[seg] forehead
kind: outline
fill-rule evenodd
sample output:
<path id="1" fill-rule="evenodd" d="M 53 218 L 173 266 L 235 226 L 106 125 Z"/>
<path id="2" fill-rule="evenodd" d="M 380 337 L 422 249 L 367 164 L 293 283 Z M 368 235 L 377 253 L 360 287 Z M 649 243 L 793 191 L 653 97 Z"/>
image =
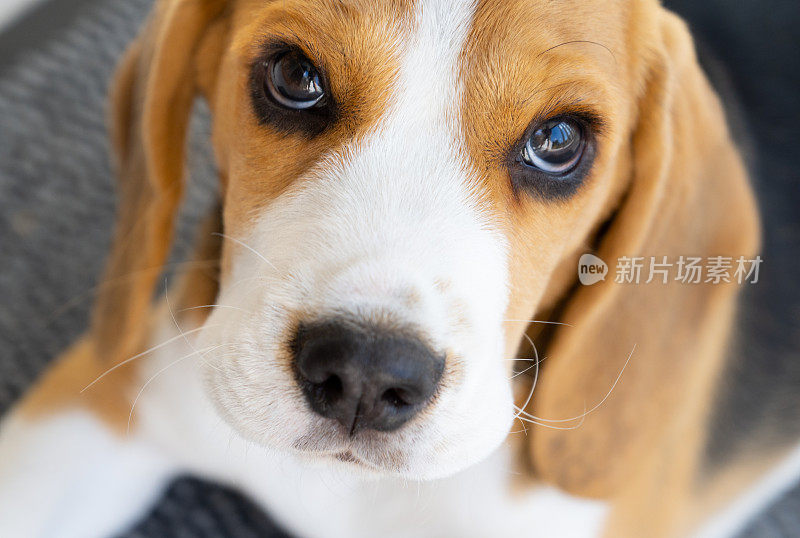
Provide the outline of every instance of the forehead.
<path id="1" fill-rule="evenodd" d="M 383 82 L 375 72 L 398 76 L 391 72 L 403 59 L 402 54 L 413 54 L 426 46 L 461 54 L 451 58 L 453 65 L 438 65 L 438 71 L 427 73 L 430 77 L 445 76 L 467 82 L 471 79 L 502 77 L 503 85 L 487 96 L 518 87 L 521 94 L 537 89 L 530 85 L 546 73 L 554 82 L 610 74 L 624 62 L 626 31 L 629 15 L 628 2 L 616 0 L 555 1 L 551 0 L 277 0 L 240 0 L 235 11 L 235 47 L 246 57 L 258 54 L 265 42 L 282 40 L 298 46 L 325 67 L 338 68 L 335 79 L 349 78 L 350 83 L 364 77 L 374 84 Z M 446 58 L 429 49 L 430 54 L 440 61 Z"/>
<path id="2" fill-rule="evenodd" d="M 438 133 L 428 139 L 458 138 L 458 145 L 477 170 L 498 172 L 506 155 L 532 121 L 579 107 L 605 119 L 614 115 L 626 90 L 626 30 L 628 23 L 627 3 L 610 0 L 555 1 L 549 0 L 307 0 L 241 0 L 235 4 L 231 47 L 244 73 L 264 52 L 265 46 L 277 42 L 299 47 L 322 71 L 339 108 L 336 124 L 318 137 L 287 136 L 255 124 L 245 99 L 238 102 L 244 120 L 236 129 L 248 124 L 252 136 L 238 137 L 245 168 L 253 169 L 253 159 L 264 155 L 264 148 L 280 144 L 284 158 L 270 157 L 272 167 L 283 171 L 270 182 L 276 194 L 326 155 L 383 129 L 410 139 L 398 139 L 396 144 L 422 144 L 421 138 L 411 136 L 419 130 Z M 428 151 L 453 149 L 446 143 L 432 145 Z"/>
<path id="3" fill-rule="evenodd" d="M 498 158 L 508 144 L 517 139 L 531 121 L 567 112 L 586 111 L 606 121 L 611 121 L 626 86 L 624 66 L 627 62 L 625 41 L 626 13 L 621 3 L 612 1 L 480 0 L 474 10 L 470 32 L 465 41 L 462 62 L 465 89 L 464 114 L 467 136 L 480 139 L 471 141 L 484 151 L 480 154 L 487 159 Z M 494 133 L 490 138 L 484 133 Z"/>

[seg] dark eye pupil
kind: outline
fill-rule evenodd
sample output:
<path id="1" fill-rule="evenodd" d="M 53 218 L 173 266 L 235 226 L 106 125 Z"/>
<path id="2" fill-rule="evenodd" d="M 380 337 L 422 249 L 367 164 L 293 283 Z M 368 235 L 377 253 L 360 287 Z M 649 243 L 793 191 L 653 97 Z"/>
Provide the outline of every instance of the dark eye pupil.
<path id="1" fill-rule="evenodd" d="M 580 159 L 583 150 L 584 142 L 580 126 L 574 120 L 566 119 L 546 121 L 536 129 L 527 142 L 522 152 L 523 161 L 529 165 L 552 174 L 562 174 L 572 169 Z"/>
<path id="2" fill-rule="evenodd" d="M 576 139 L 574 128 L 569 124 L 565 122 L 560 122 L 551 127 L 546 127 L 538 129 L 534 134 L 534 142 L 537 148 L 544 151 L 558 152 L 568 148 Z"/>
<path id="3" fill-rule="evenodd" d="M 289 108 L 302 109 L 314 106 L 322 99 L 324 93 L 317 70 L 309 60 L 297 52 L 288 52 L 268 62 L 267 90 L 278 103 Z"/>

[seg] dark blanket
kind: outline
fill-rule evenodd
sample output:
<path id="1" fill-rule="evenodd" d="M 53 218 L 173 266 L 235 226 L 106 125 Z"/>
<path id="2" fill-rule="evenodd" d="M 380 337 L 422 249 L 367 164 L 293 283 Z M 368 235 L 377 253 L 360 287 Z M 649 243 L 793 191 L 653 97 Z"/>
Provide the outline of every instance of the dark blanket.
<path id="1" fill-rule="evenodd" d="M 92 295 L 109 242 L 114 210 L 113 185 L 105 126 L 106 89 L 115 61 L 144 18 L 151 0 L 50 0 L 0 37 L 0 298 L 0 413 L 4 412 L 53 358 L 85 329 Z M 789 142 L 797 132 L 799 69 L 776 64 L 775 54 L 784 61 L 796 55 L 797 45 L 791 38 L 800 19 L 795 1 L 784 2 L 785 8 L 765 11 L 764 3 L 731 3 L 723 0 L 669 3 L 688 12 L 722 62 L 734 67 L 731 84 L 741 92 L 743 106 L 756 126 L 756 145 L 769 143 L 774 153 L 761 161 L 774 185 L 761 193 L 772 213 L 795 224 L 768 232 L 766 263 L 789 264 L 798 251 L 797 218 L 791 215 L 799 207 L 798 152 Z M 260 510 L 232 491 L 188 477 L 175 482 L 149 517 L 125 536 L 150 537 L 282 537 Z M 191 186 L 180 226 L 175 259 L 182 258 L 199 215 L 214 196 L 214 168 L 207 140 L 208 116 L 202 105 L 193 119 L 190 158 Z M 781 304 L 758 327 L 770 341 L 796 351 L 798 332 L 770 323 L 774 318 L 797 318 L 797 285 L 776 273 L 759 305 Z M 800 487 L 761 516 L 743 536 L 752 537 L 788 537 L 800 535 Z M 730 371 L 731 387 L 752 378 L 752 368 L 770 373 L 759 378 L 764 393 L 800 387 L 800 368 L 788 366 L 780 357 Z M 736 428 L 719 432 L 727 447 L 736 442 L 735 432 L 759 423 L 761 415 L 734 408 Z M 798 399 L 765 398 L 758 393 L 763 405 L 785 406 Z M 757 339 L 746 345 L 759 346 Z"/>

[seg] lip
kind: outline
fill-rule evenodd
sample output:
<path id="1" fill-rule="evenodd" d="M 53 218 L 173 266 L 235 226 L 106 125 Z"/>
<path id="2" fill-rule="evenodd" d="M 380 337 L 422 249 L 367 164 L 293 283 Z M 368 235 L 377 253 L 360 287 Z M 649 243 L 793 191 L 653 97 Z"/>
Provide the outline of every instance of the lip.
<path id="1" fill-rule="evenodd" d="M 381 469 L 377 466 L 360 458 L 355 455 L 350 450 L 333 454 L 333 458 L 339 462 L 355 466 L 362 469 L 374 471 L 380 471 Z"/>
<path id="2" fill-rule="evenodd" d="M 361 461 L 352 454 L 349 450 L 345 452 L 340 452 L 332 456 L 343 463 L 355 463 L 360 465 Z"/>
<path id="3" fill-rule="evenodd" d="M 356 457 L 351 451 L 347 451 L 334 454 L 334 458 L 341 462 L 348 463 L 352 463 L 360 465 L 363 465 L 363 462 Z"/>
<path id="4" fill-rule="evenodd" d="M 370 463 L 355 455 L 353 451 L 345 445 L 336 448 L 325 450 L 315 450 L 307 447 L 301 448 L 296 445 L 294 447 L 301 455 L 315 459 L 331 459 L 342 463 L 354 465 L 360 467 L 374 469 L 379 469 L 376 465 Z"/>

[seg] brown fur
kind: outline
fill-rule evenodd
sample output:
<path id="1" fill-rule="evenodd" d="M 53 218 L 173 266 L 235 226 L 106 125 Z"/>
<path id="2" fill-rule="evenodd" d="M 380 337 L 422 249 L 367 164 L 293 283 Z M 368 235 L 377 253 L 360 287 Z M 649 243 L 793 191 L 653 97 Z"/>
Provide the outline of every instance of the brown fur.
<path id="1" fill-rule="evenodd" d="M 56 360 L 54 364 L 26 395 L 17 407 L 22 416 L 34 420 L 48 416 L 55 412 L 72 407 L 78 407 L 91 411 L 115 432 L 120 434 L 127 433 L 136 388 L 140 385 L 137 363 L 133 362 L 112 370 L 113 365 L 99 359 L 93 342 L 86 336 L 75 343 Z M 214 209 L 202 225 L 192 259 L 178 268 L 180 277 L 177 283 L 172 313 L 182 321 L 191 319 L 191 324 L 200 325 L 211 311 L 201 307 L 213 303 L 218 289 L 218 261 L 222 241 L 216 233 L 220 230 L 220 210 Z M 147 319 L 149 325 L 143 332 L 147 336 L 155 329 L 154 325 L 165 318 L 152 312 Z M 138 343 L 137 352 L 145 342 Z"/>
<path id="2" fill-rule="evenodd" d="M 574 326 L 559 328 L 547 352 L 549 358 L 528 411 L 539 417 L 552 420 L 577 416 L 604 397 L 635 343 L 637 350 L 613 396 L 577 429 L 565 431 L 534 426 L 529 438 L 534 475 L 575 494 L 617 499 L 608 529 L 608 536 L 672 535 L 686 530 L 685 514 L 692 495 L 711 397 L 723 359 L 737 291 L 736 285 L 684 284 L 624 286 L 613 282 L 613 274 L 605 282 L 577 290 L 568 300 L 561 320 Z M 759 230 L 756 210 L 743 168 L 727 132 L 721 108 L 698 67 L 687 30 L 676 18 L 663 11 L 644 11 L 636 21 L 653 47 L 639 53 L 648 59 L 637 85 L 645 91 L 636 101 L 638 110 L 632 139 L 622 138 L 621 155 L 632 154 L 630 182 L 612 225 L 599 242 L 598 255 L 613 264 L 621 256 L 667 256 L 674 261 L 680 255 L 754 256 L 758 247 Z M 595 176 L 603 173 L 603 164 L 596 163 Z M 618 163 L 609 167 L 616 174 Z"/>
<path id="3" fill-rule="evenodd" d="M 556 301 L 564 303 L 561 321 L 572 325 L 556 329 L 536 391 L 527 411 L 540 418 L 560 420 L 581 415 L 605 396 L 635 344 L 636 351 L 612 397 L 578 426 L 578 421 L 549 423 L 570 431 L 530 425 L 524 448 L 534 476 L 574 494 L 616 500 L 607 536 L 660 536 L 685 532 L 692 521 L 689 516 L 711 398 L 723 359 L 737 291 L 736 285 L 682 284 L 626 286 L 614 283 L 613 265 L 620 256 L 738 256 L 755 257 L 760 239 L 757 212 L 742 163 L 728 135 L 722 110 L 697 64 L 689 34 L 677 18 L 652 3 L 581 3 L 569 6 L 569 23 L 549 25 L 564 16 L 562 5 L 488 1 L 480 2 L 466 61 L 482 76 L 468 77 L 464 122 L 473 157 L 485 174 L 493 204 L 508 222 L 512 246 L 512 300 L 507 315 L 509 319 L 541 318 Z M 599 155 L 586 186 L 566 203 L 515 198 L 500 162 L 505 142 L 515 142 L 535 115 L 549 116 L 570 101 L 599 110 L 609 128 L 601 134 Z M 577 256 L 589 249 L 590 231 L 614 212 L 616 216 L 607 232 L 598 239 L 598 255 L 612 265 L 607 281 L 563 295 L 574 281 Z M 509 348 L 519 343 L 521 324 L 509 331 Z M 555 267 L 550 283 L 534 267 Z M 530 80 L 548 81 L 530 96 Z M 627 33 L 599 32 L 599 28 L 627 28 Z M 505 24 L 510 19 L 530 21 L 527 25 Z M 531 61 L 531 51 L 546 51 Z"/>
<path id="4" fill-rule="evenodd" d="M 21 416 L 31 420 L 38 420 L 52 415 L 53 413 L 76 407 L 89 409 L 115 432 L 124 434 L 131 407 L 129 391 L 131 386 L 133 370 L 121 368 L 111 373 L 99 383 L 81 394 L 83 389 L 106 370 L 102 363 L 96 359 L 92 342 L 84 337 L 63 353 L 29 391 L 18 405 L 17 409 Z"/>
<path id="5" fill-rule="evenodd" d="M 539 384 L 527 411 L 548 420 L 576 416 L 603 398 L 636 343 L 636 351 L 612 397 L 573 431 L 531 427 L 522 448 L 530 475 L 574 494 L 614 500 L 608 536 L 665 536 L 683 532 L 697 517 L 691 510 L 709 408 L 735 308 L 737 285 L 619 285 L 612 278 L 588 288 L 574 289 L 577 256 L 593 247 L 612 267 L 619 256 L 753 256 L 758 250 L 759 228 L 755 205 L 740 160 L 727 132 L 721 107 L 698 67 L 686 27 L 654 1 L 531 2 L 526 0 L 481 0 L 463 58 L 465 88 L 462 115 L 466 145 L 482 180 L 481 190 L 494 209 L 512 247 L 509 276 L 512 292 L 507 319 L 532 319 L 560 311 L 559 320 L 573 325 L 555 329 Z M 106 276 L 114 285 L 102 288 L 89 335 L 66 354 L 23 405 L 32 413 L 65 405 L 86 380 L 139 350 L 148 331 L 154 285 L 167 256 L 183 182 L 183 141 L 192 100 L 198 92 L 207 98 L 214 117 L 213 140 L 219 169 L 225 233 L 237 236 L 247 231 L 256 214 L 327 152 L 371 131 L 385 109 L 388 89 L 399 65 L 388 43 L 407 23 L 410 4 L 401 0 L 336 2 L 284 1 L 160 0 L 151 19 L 122 62 L 112 96 L 115 151 L 119 160 L 121 200 L 118 223 Z M 541 200 L 512 192 L 504 165 L 507 149 L 521 137 L 532 118 L 567 111 L 576 106 L 591 109 L 604 119 L 594 166 L 584 186 L 569 200 Z M 270 35 L 292 42 L 328 73 L 342 109 L 338 123 L 317 137 L 280 133 L 257 123 L 247 91 L 248 68 Z M 133 371 L 128 367 L 84 397 L 83 403 L 115 425 L 130 410 L 122 395 Z M 188 305 L 211 303 L 217 285 L 196 271 L 186 279 Z M 507 353 L 518 349 L 526 324 L 508 324 Z M 207 249 L 211 258 L 221 248 L 220 277 L 224 279 L 231 261 L 228 242 Z M 609 218 L 612 223 L 601 236 L 599 230 Z"/>

